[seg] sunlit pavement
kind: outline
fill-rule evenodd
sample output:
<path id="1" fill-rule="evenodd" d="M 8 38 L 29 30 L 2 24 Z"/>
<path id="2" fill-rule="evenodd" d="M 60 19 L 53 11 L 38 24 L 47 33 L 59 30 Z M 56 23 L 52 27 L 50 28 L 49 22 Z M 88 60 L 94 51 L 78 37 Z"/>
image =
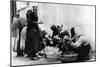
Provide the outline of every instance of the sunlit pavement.
<path id="1" fill-rule="evenodd" d="M 16 53 L 13 52 L 12 61 L 12 66 L 23 65 L 32 65 L 45 64 L 57 63 L 61 63 L 61 61 L 57 61 L 55 62 L 56 61 L 52 62 L 48 62 L 47 59 L 43 58 L 42 58 L 35 60 L 30 60 L 30 58 L 24 57 L 16 57 Z"/>
<path id="2" fill-rule="evenodd" d="M 29 60 L 31 59 L 24 56 L 22 57 L 16 57 L 17 53 L 15 52 L 13 52 L 14 39 L 13 37 L 12 39 L 12 48 L 11 52 L 12 56 L 11 54 L 11 59 L 12 63 L 11 61 L 12 66 L 25 65 L 34 65 L 43 64 L 47 64 L 51 63 L 49 64 L 54 63 L 61 63 L 61 61 L 58 61 L 54 62 L 56 61 L 52 62 L 48 62 L 47 59 L 43 58 L 42 58 L 35 60 Z"/>

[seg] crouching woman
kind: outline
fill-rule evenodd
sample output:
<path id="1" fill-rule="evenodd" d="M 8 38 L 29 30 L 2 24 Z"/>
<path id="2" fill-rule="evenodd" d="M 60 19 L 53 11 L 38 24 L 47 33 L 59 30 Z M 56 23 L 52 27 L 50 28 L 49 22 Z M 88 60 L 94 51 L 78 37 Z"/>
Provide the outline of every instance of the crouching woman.
<path id="1" fill-rule="evenodd" d="M 74 51 L 77 53 L 78 53 L 78 57 L 77 61 L 84 61 L 89 60 L 89 58 L 90 48 L 91 50 L 89 41 L 85 35 L 77 34 L 81 32 L 75 32 L 77 33 L 74 39 L 75 39 L 75 42 L 72 41 L 71 43 L 71 47 L 72 46 Z"/>

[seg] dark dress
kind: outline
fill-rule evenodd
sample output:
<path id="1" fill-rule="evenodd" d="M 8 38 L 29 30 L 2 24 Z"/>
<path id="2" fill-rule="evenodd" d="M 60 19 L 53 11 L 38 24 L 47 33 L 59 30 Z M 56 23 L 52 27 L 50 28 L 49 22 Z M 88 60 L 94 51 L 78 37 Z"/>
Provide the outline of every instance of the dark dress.
<path id="1" fill-rule="evenodd" d="M 25 50 L 25 53 L 29 55 L 27 56 L 34 57 L 35 57 L 37 52 L 41 50 L 40 39 L 40 34 L 38 26 L 38 24 L 34 23 L 34 20 L 33 23 L 29 22 L 28 25 L 26 36 Z"/>
<path id="2" fill-rule="evenodd" d="M 70 47 L 70 49 L 76 52 L 77 54 L 78 52 L 78 57 L 77 61 L 84 61 L 89 60 L 89 54 L 91 47 L 90 48 L 90 43 L 88 41 L 88 44 L 85 40 L 80 44 L 82 45 L 76 48 Z M 83 35 L 79 35 L 78 38 L 79 38 Z M 88 45 L 85 45 L 86 44 Z"/>
<path id="3" fill-rule="evenodd" d="M 27 29 L 26 36 L 25 49 L 25 53 L 31 58 L 32 57 L 36 57 L 36 53 L 42 49 L 41 46 L 41 42 L 40 31 L 38 25 L 37 21 L 38 23 L 38 19 L 37 12 L 34 12 L 35 8 L 32 12 L 32 10 L 28 10 L 26 14 L 27 20 Z"/>
<path id="4" fill-rule="evenodd" d="M 81 45 L 81 46 L 76 49 L 76 50 L 78 54 L 78 60 L 76 61 L 82 61 L 89 60 L 89 56 L 90 48 L 90 43 L 88 43 L 88 44 L 84 46 L 85 40 Z"/>

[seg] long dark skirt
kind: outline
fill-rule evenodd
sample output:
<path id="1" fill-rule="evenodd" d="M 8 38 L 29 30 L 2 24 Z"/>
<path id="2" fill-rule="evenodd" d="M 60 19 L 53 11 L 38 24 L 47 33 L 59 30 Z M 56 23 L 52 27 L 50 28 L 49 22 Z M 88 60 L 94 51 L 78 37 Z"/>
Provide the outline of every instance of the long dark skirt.
<path id="1" fill-rule="evenodd" d="M 41 50 L 40 39 L 40 35 L 39 30 L 33 29 L 35 28 L 29 28 L 31 29 L 27 29 L 26 38 L 25 49 L 25 53 L 29 55 L 27 56 L 34 57 L 35 57 L 37 52 Z"/>
<path id="2" fill-rule="evenodd" d="M 84 61 L 89 59 L 89 54 L 91 47 L 90 49 L 90 44 L 87 45 L 83 46 L 81 46 L 76 48 L 72 48 L 71 46 L 71 50 L 76 51 L 74 52 L 78 53 L 78 57 L 77 61 Z"/>
<path id="3" fill-rule="evenodd" d="M 84 61 L 89 59 L 90 46 L 90 44 L 88 44 L 88 45 L 77 48 L 77 51 L 79 55 L 78 56 L 78 61 Z"/>

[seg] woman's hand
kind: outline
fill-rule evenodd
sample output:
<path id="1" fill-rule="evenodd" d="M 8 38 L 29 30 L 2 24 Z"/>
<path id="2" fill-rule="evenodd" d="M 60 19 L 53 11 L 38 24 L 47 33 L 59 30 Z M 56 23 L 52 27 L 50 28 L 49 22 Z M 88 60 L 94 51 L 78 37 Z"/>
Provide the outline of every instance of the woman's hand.
<path id="1" fill-rule="evenodd" d="M 75 48 L 80 47 L 80 44 L 76 42 L 76 43 L 71 42 L 71 46 Z"/>

